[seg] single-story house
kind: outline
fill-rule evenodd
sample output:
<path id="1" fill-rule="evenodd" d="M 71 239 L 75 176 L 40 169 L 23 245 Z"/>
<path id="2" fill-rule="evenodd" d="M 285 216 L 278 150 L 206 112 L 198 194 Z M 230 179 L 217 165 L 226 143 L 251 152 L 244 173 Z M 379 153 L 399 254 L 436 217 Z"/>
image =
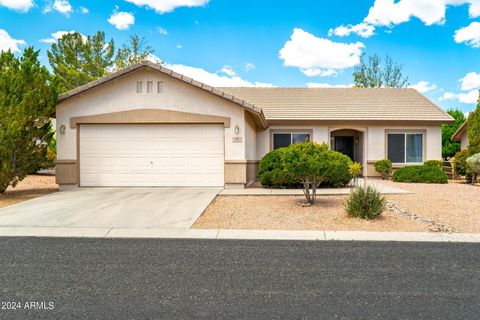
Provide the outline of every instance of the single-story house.
<path id="1" fill-rule="evenodd" d="M 466 120 L 457 130 L 453 135 L 452 138 L 453 141 L 457 141 L 461 143 L 461 150 L 466 150 L 469 144 L 468 138 L 467 125 L 468 122 Z"/>
<path id="2" fill-rule="evenodd" d="M 56 110 L 57 132 L 57 182 L 63 188 L 75 186 L 194 186 L 245 187 L 257 177 L 259 160 L 270 150 L 307 140 L 328 144 L 331 148 L 346 154 L 363 165 L 365 177 L 377 175 L 373 167 L 374 161 L 390 158 L 396 167 L 419 164 L 427 160 L 441 160 L 441 125 L 454 120 L 440 108 L 414 89 L 371 88 L 215 88 L 174 72 L 160 65 L 144 61 L 61 95 Z"/>

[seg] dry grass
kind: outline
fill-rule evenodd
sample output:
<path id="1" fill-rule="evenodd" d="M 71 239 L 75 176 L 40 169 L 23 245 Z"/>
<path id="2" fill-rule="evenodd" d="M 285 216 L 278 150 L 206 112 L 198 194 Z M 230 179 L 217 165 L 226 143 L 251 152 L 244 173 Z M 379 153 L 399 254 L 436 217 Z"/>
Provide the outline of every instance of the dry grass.
<path id="1" fill-rule="evenodd" d="M 389 181 L 384 181 L 383 183 L 399 188 L 415 192 L 414 194 L 398 195 L 390 195 L 386 198 L 396 203 L 403 209 L 423 216 L 427 216 L 437 222 L 447 225 L 459 232 L 480 232 L 480 186 L 474 186 L 463 183 L 453 182 L 444 185 L 436 184 L 423 184 L 397 183 Z"/>
<path id="2" fill-rule="evenodd" d="M 218 196 L 195 223 L 193 228 L 200 229 L 249 229 L 272 230 L 319 230 L 342 231 L 428 231 L 428 226 L 423 223 L 404 217 L 399 216 L 391 212 L 386 212 L 377 220 L 369 221 L 347 217 L 343 209 L 344 196 L 327 196 L 319 197 L 317 203 L 311 207 L 302 207 L 298 204 L 304 201 L 304 196 Z"/>
<path id="3" fill-rule="evenodd" d="M 48 194 L 54 192 L 58 192 L 58 186 L 55 182 L 55 177 L 50 175 L 29 175 L 14 188 L 9 187 L 6 192 L 6 193 L 2 195 L 0 193 L 0 208 L 18 203 Z"/>

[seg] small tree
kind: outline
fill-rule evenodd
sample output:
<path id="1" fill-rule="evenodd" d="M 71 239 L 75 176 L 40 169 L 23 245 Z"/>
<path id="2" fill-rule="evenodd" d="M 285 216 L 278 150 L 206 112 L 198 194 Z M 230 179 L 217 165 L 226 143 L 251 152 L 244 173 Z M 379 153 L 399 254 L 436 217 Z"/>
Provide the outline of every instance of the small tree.
<path id="1" fill-rule="evenodd" d="M 303 186 L 303 190 L 306 200 L 310 205 L 315 203 L 317 189 L 322 183 L 326 181 L 328 176 L 332 174 L 335 170 L 335 166 L 329 156 L 329 152 L 331 152 L 325 144 L 322 145 L 311 142 L 304 142 L 306 143 L 293 144 L 285 149 L 285 165 L 287 172 L 291 173 Z"/>
<path id="2" fill-rule="evenodd" d="M 376 171 L 381 174 L 382 179 L 387 180 L 389 179 L 391 175 L 393 170 L 392 168 L 392 164 L 391 160 L 387 159 L 383 159 L 385 160 L 380 160 L 375 162 L 374 165 Z"/>
<path id="3" fill-rule="evenodd" d="M 28 174 L 40 168 L 47 160 L 48 145 L 53 137 L 53 133 L 51 129 L 50 118 L 55 106 L 57 95 L 57 84 L 53 82 L 51 76 L 46 68 L 41 65 L 38 59 L 39 52 L 30 47 L 25 49 L 22 56 L 17 58 L 10 51 L 0 53 L 0 163 L 0 193 L 4 192 L 10 185 L 14 186 Z"/>
<path id="4" fill-rule="evenodd" d="M 480 153 L 480 100 L 475 110 L 471 112 L 468 118 L 467 128 L 468 140 L 469 141 L 468 152 L 469 155 L 473 155 L 479 153 Z"/>
<path id="5" fill-rule="evenodd" d="M 115 59 L 115 64 L 117 69 L 121 69 L 129 66 L 139 62 L 145 59 L 154 53 L 154 50 L 143 37 L 141 38 L 136 34 L 130 37 L 130 41 L 128 45 L 123 45 L 123 47 L 118 50 L 117 55 Z"/>
<path id="6" fill-rule="evenodd" d="M 403 65 L 393 61 L 389 56 L 385 56 L 385 62 L 382 66 L 382 59 L 377 55 L 369 56 L 365 60 L 365 54 L 363 54 L 359 65 L 355 69 L 353 75 L 353 79 L 355 87 L 371 88 L 376 87 L 406 87 L 409 85 L 408 81 L 408 77 L 403 75 Z"/>
<path id="7" fill-rule="evenodd" d="M 95 35 L 86 37 L 77 32 L 63 35 L 57 42 L 52 44 L 51 48 L 47 53 L 50 65 L 56 77 L 58 78 L 61 92 L 64 92 L 73 89 L 104 76 L 108 74 L 109 70 L 114 65 L 114 59 L 115 49 L 113 40 L 106 41 L 104 32 L 98 31 Z"/>
<path id="8" fill-rule="evenodd" d="M 442 125 L 442 157 L 447 160 L 455 155 L 461 149 L 460 142 L 452 141 L 452 136 L 465 121 L 465 115 L 461 110 L 457 109 L 451 109 L 446 112 L 455 119 L 455 123 Z"/>
<path id="9" fill-rule="evenodd" d="M 478 153 L 466 159 L 468 173 L 470 173 L 472 177 L 471 179 L 471 183 L 474 184 L 476 183 L 477 179 L 480 174 L 480 153 Z"/>

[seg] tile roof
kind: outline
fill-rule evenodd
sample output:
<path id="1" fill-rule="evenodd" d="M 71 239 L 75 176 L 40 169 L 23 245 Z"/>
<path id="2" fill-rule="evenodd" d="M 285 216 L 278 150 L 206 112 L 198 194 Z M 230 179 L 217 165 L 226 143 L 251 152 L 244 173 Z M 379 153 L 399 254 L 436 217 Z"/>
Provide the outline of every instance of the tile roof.
<path id="1" fill-rule="evenodd" d="M 414 89 L 406 88 L 266 88 L 232 87 L 218 89 L 262 108 L 267 120 L 340 120 L 363 121 L 416 121 L 453 122 L 452 118 L 438 106 Z"/>

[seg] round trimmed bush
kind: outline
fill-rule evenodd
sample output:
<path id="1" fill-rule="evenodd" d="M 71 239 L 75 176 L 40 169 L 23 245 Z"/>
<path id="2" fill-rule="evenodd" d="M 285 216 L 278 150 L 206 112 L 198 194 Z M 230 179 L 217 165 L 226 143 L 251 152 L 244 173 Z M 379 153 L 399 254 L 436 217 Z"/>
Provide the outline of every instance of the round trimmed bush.
<path id="1" fill-rule="evenodd" d="M 288 172 L 285 165 L 285 156 L 289 147 L 274 150 L 266 154 L 259 162 L 259 181 L 263 187 L 272 188 L 301 188 L 300 181 L 295 179 L 292 173 Z M 334 167 L 333 171 L 322 184 L 334 187 L 339 187 L 347 185 L 352 178 L 349 170 L 350 166 L 353 162 L 348 156 L 338 152 L 330 150 L 326 144 L 320 144 L 318 151 L 324 153 L 326 160 Z"/>
<path id="2" fill-rule="evenodd" d="M 384 179 L 389 179 L 390 176 L 392 172 L 392 164 L 391 160 L 387 159 L 383 159 L 385 160 L 380 160 L 375 162 L 374 166 L 376 171 L 381 174 L 383 180 Z"/>
<path id="3" fill-rule="evenodd" d="M 382 214 L 386 207 L 386 201 L 384 196 L 372 186 L 365 186 L 363 187 L 358 187 L 353 190 L 349 197 L 344 204 L 344 208 L 347 214 L 351 217 L 355 217 L 364 219 L 369 220 L 376 218 Z"/>
<path id="4" fill-rule="evenodd" d="M 394 172 L 393 177 L 393 181 L 397 182 L 420 183 L 427 183 L 444 184 L 448 183 L 448 177 L 444 171 L 436 167 L 430 166 L 409 166 L 398 169 Z"/>
<path id="5" fill-rule="evenodd" d="M 294 180 L 293 176 L 286 171 L 284 162 L 285 148 L 280 149 L 274 150 L 268 153 L 260 160 L 259 165 L 259 180 L 262 186 L 269 188 L 282 188 L 293 186 L 299 183 Z"/>

